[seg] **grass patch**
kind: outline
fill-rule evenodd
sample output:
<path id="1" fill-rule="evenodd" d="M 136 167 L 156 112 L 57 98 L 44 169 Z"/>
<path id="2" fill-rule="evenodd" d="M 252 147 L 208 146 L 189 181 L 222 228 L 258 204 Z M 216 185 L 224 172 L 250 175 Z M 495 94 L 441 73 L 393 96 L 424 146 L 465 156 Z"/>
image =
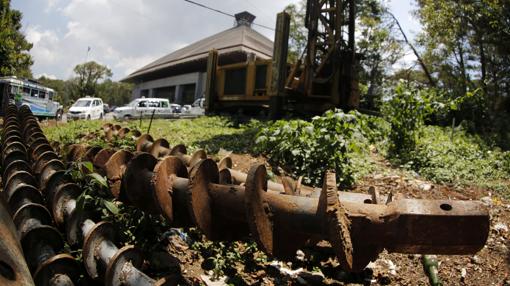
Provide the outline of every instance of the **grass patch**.
<path id="1" fill-rule="evenodd" d="M 412 160 L 406 165 L 424 177 L 435 182 L 440 183 L 453 184 L 463 186 L 477 186 L 490 189 L 501 192 L 508 192 L 510 189 L 510 153 L 491 146 L 487 146 L 481 138 L 469 134 L 464 131 L 458 130 L 452 133 L 451 128 L 445 128 L 434 126 L 428 126 L 423 129 L 415 149 L 411 154 Z"/>
<path id="2" fill-rule="evenodd" d="M 260 152 L 267 155 L 277 166 L 284 167 L 290 163 L 294 169 L 293 176 L 307 175 L 305 182 L 320 186 L 321 177 L 318 172 L 324 172 L 328 166 L 328 156 L 335 157 L 340 149 L 333 144 L 338 133 L 347 128 L 353 134 L 340 146 L 350 146 L 343 149 L 344 154 L 342 166 L 351 174 L 354 182 L 375 171 L 383 172 L 370 156 L 369 145 L 374 144 L 383 156 L 388 156 L 388 123 L 380 118 L 358 115 L 356 125 L 340 128 L 338 124 L 344 124 L 345 118 L 337 119 L 333 116 L 327 117 L 321 124 L 299 121 L 302 128 L 289 130 L 285 129 L 298 124 L 295 119 L 279 126 L 253 120 L 247 124 L 238 124 L 229 118 L 220 116 L 173 120 L 153 120 L 150 134 L 155 138 L 166 138 L 171 145 L 184 144 L 192 151 L 200 148 L 204 149 L 210 154 L 215 154 L 221 149 L 242 153 L 255 153 Z M 451 128 L 432 126 L 426 126 L 421 129 L 414 151 L 409 152 L 411 160 L 400 167 L 413 170 L 423 177 L 434 182 L 462 186 L 475 186 L 494 190 L 505 196 L 510 190 L 510 152 L 506 152 L 487 144 L 484 139 L 461 130 L 456 130 L 452 135 Z M 78 143 L 78 134 L 85 134 L 98 130 L 106 121 L 76 121 L 54 126 L 47 126 L 43 128 L 49 139 L 63 143 Z M 282 136 L 278 135 L 277 145 L 267 144 L 266 149 L 260 141 L 256 144 L 257 134 L 270 138 L 279 129 L 288 131 Z M 141 126 L 138 120 L 119 123 L 146 133 L 150 120 L 143 120 Z M 295 169 L 297 165 L 302 166 L 308 160 L 313 160 L 313 168 Z M 399 157 L 387 157 L 399 166 Z M 302 159 L 299 164 L 293 161 L 296 156 Z M 101 140 L 87 142 L 102 145 Z M 327 140 L 322 136 L 327 133 L 332 137 Z M 316 143 L 323 146 L 327 141 L 328 147 L 319 147 Z M 309 132 L 314 129 L 318 134 Z M 328 129 L 324 134 L 322 128 Z M 291 141 L 292 145 L 285 145 Z"/>
<path id="3" fill-rule="evenodd" d="M 186 119 L 170 120 L 158 119 L 153 121 L 151 126 L 150 133 L 155 139 L 160 138 L 165 138 L 171 145 L 184 144 L 191 151 L 201 148 L 206 150 L 209 154 L 215 154 L 221 149 L 243 153 L 249 153 L 253 144 L 255 135 L 258 131 L 260 125 L 258 121 L 252 121 L 244 125 L 237 124 L 228 117 L 213 116 L 215 117 L 201 117 L 193 119 Z M 64 144 L 78 143 L 78 134 L 85 134 L 96 131 L 107 121 L 94 120 L 92 121 L 75 121 L 55 126 L 48 126 L 43 128 L 49 140 L 58 141 Z M 138 129 L 143 133 L 147 132 L 149 125 L 149 119 L 143 119 L 140 126 L 140 121 L 136 120 L 124 122 L 112 122 L 134 129 Z M 98 142 L 93 141 L 89 144 L 101 144 L 100 139 Z"/>

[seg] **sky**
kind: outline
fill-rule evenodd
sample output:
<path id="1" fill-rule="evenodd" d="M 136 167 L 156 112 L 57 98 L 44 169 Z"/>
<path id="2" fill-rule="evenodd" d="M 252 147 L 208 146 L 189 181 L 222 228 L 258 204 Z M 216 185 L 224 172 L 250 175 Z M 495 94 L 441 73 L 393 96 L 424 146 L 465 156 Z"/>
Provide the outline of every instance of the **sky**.
<path id="1" fill-rule="evenodd" d="M 94 60 L 109 67 L 113 71 L 113 80 L 119 80 L 141 67 L 173 51 L 199 40 L 232 27 L 234 23 L 233 18 L 204 9 L 181 0 L 20 0 L 11 0 L 11 7 L 23 13 L 23 32 L 28 40 L 34 45 L 30 53 L 35 61 L 32 70 L 36 78 L 43 75 L 53 78 L 68 79 L 73 77 L 73 67 L 88 60 Z M 255 23 L 271 27 L 275 26 L 276 14 L 289 4 L 300 0 L 197 0 L 195 1 L 232 14 L 246 10 L 257 16 Z M 390 8 L 405 28 L 407 33 L 412 35 L 419 31 L 420 26 L 410 13 L 413 8 L 410 0 L 391 0 Z M 273 40 L 275 34 L 272 30 L 254 26 L 259 32 Z M 409 55 L 405 60 L 411 60 L 413 55 Z"/>

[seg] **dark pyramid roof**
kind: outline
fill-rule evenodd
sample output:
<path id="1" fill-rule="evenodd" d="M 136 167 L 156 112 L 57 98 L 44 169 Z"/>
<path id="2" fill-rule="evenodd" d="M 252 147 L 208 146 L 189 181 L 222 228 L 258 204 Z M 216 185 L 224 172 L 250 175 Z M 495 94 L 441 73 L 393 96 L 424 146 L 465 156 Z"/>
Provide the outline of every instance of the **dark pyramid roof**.
<path id="1" fill-rule="evenodd" d="M 254 53 L 258 58 L 269 59 L 272 57 L 273 47 L 273 42 L 247 25 L 238 25 L 238 26 L 224 31 L 203 39 L 158 59 L 134 72 L 121 81 L 131 81 L 149 74 L 157 72 L 177 66 L 207 58 L 209 50 L 216 49 L 220 55 L 239 52 L 247 54 Z"/>

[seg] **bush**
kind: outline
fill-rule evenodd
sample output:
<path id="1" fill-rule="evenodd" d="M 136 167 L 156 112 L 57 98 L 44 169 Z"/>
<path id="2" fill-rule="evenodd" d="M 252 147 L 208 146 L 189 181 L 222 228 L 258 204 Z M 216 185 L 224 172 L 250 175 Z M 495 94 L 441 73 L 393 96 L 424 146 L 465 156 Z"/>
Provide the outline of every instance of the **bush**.
<path id="1" fill-rule="evenodd" d="M 348 153 L 358 148 L 351 139 L 358 128 L 358 115 L 354 113 L 346 114 L 339 110 L 330 110 L 320 117 L 314 117 L 311 122 L 300 120 L 286 121 L 280 120 L 261 130 L 257 136 L 255 150 L 267 155 L 270 161 L 281 166 L 295 176 L 304 176 L 304 183 L 320 186 L 325 170 L 335 169 L 339 185 L 345 187 L 353 184 L 353 171 Z"/>
<path id="2" fill-rule="evenodd" d="M 401 161 L 405 162 L 409 160 L 408 155 L 410 151 L 414 150 L 419 132 L 424 123 L 426 117 L 434 112 L 435 109 L 432 100 L 433 92 L 426 89 L 419 89 L 414 85 L 402 81 L 395 87 L 393 95 L 384 102 L 382 110 L 384 117 L 390 125 L 390 130 L 388 136 L 390 141 L 389 152 L 390 156 L 398 157 Z"/>
<path id="3" fill-rule="evenodd" d="M 418 142 L 415 150 L 410 154 L 411 158 L 409 165 L 422 176 L 439 183 L 452 183 L 462 185 L 475 185 L 497 190 L 502 190 L 508 187 L 506 181 L 510 175 L 510 152 L 502 152 L 498 150 L 493 150 L 484 144 L 482 140 L 474 136 L 468 134 L 462 130 L 452 133 L 450 128 L 447 129 L 435 126 L 429 126 L 423 129 L 423 135 Z"/>

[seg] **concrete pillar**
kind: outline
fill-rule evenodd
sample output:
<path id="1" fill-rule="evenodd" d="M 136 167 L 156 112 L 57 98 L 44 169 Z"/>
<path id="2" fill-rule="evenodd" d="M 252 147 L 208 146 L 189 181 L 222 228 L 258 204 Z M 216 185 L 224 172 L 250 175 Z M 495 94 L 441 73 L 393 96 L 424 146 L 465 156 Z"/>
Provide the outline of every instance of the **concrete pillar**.
<path id="1" fill-rule="evenodd" d="M 154 91 L 155 90 L 151 88 L 150 90 L 149 88 L 148 94 L 148 98 L 153 98 L 155 93 Z"/>
<path id="2" fill-rule="evenodd" d="M 200 72 L 198 72 L 197 75 L 197 79 L 195 83 L 195 93 L 193 102 L 199 98 L 203 97 L 203 92 L 204 92 L 202 88 L 203 84 L 203 74 Z"/>
<path id="3" fill-rule="evenodd" d="M 218 52 L 215 50 L 211 50 L 208 55 L 207 70 L 207 77 L 205 83 L 205 109 L 208 113 L 214 111 L 214 106 L 216 99 L 217 101 L 216 94 L 216 75 L 218 63 Z"/>
<path id="4" fill-rule="evenodd" d="M 176 85 L 175 88 L 175 103 L 180 104 L 182 104 L 182 90 L 181 85 Z"/>

